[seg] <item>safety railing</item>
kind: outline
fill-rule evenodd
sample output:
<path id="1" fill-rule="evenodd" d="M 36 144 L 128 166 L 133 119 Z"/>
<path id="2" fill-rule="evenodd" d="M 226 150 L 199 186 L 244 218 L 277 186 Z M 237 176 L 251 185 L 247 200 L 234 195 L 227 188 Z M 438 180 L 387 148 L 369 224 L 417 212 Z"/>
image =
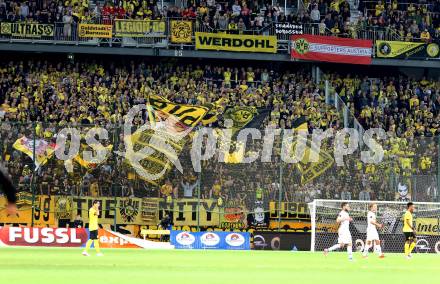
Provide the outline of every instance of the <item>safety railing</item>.
<path id="1" fill-rule="evenodd" d="M 143 20 L 117 19 L 110 17 L 96 17 L 80 23 L 74 22 L 56 22 L 52 24 L 22 23 L 13 23 L 1 22 L 0 42 L 21 43 L 33 43 L 104 46 L 169 48 L 178 47 L 190 49 L 195 49 L 195 36 L 196 32 L 273 36 L 277 37 L 277 49 L 279 53 L 288 53 L 290 46 L 290 38 L 292 34 L 305 34 L 335 36 L 349 38 L 368 39 L 374 42 L 378 40 L 398 41 L 402 39 L 394 29 L 375 26 L 367 26 L 362 28 L 358 25 L 349 26 L 349 30 L 334 35 L 323 23 L 300 24 L 278 23 L 271 23 L 255 29 L 231 30 L 211 27 L 198 18 L 188 19 L 182 18 L 155 20 Z M 176 43 L 171 41 L 172 29 L 171 24 L 173 20 L 191 22 L 190 30 L 186 31 L 191 37 L 189 41 Z M 90 36 L 84 35 L 83 29 L 86 24 Z M 288 25 L 286 29 L 277 29 L 278 25 Z M 423 41 L 418 38 L 414 41 Z"/>

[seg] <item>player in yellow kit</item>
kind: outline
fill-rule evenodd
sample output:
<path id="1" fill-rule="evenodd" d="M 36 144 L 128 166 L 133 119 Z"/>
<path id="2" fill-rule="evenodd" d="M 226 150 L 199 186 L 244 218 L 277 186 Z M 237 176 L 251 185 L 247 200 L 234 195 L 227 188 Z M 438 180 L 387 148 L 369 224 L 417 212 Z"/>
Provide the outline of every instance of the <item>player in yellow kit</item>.
<path id="1" fill-rule="evenodd" d="M 410 201 L 407 205 L 407 211 L 405 212 L 403 220 L 404 224 L 403 228 L 403 232 L 405 236 L 405 242 L 404 251 L 405 255 L 409 260 L 412 256 L 411 253 L 416 245 L 416 237 L 415 232 L 416 232 L 413 226 L 413 217 L 412 213 L 413 213 L 415 209 L 415 205 L 411 202 Z"/>
<path id="2" fill-rule="evenodd" d="M 99 211 L 100 202 L 96 200 L 95 199 L 92 206 L 89 210 L 89 231 L 90 235 L 89 239 L 86 244 L 86 247 L 82 254 L 85 256 L 89 256 L 88 252 L 92 244 L 93 243 L 97 253 L 97 256 L 103 256 L 103 255 L 100 251 L 98 235 L 98 220 L 100 212 Z"/>

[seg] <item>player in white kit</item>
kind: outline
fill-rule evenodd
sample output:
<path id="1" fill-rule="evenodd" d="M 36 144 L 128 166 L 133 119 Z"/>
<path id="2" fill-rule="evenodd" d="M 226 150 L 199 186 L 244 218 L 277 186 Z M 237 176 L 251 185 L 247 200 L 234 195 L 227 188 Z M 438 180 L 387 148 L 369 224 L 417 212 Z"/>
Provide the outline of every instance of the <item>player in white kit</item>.
<path id="1" fill-rule="evenodd" d="M 349 215 L 350 206 L 346 201 L 340 205 L 342 209 L 337 218 L 336 221 L 339 225 L 338 234 L 338 243 L 330 248 L 324 250 L 324 254 L 326 255 L 330 252 L 339 249 L 343 249 L 346 245 L 349 260 L 353 260 L 352 247 L 352 237 L 349 229 L 349 225 L 353 220 Z"/>
<path id="2" fill-rule="evenodd" d="M 382 253 L 381 248 L 379 236 L 377 229 L 377 228 L 381 228 L 384 226 L 383 225 L 377 222 L 376 217 L 377 208 L 377 204 L 374 203 L 370 204 L 369 211 L 367 215 L 367 237 L 365 247 L 363 253 L 363 257 L 366 259 L 370 248 L 374 245 L 374 251 L 378 254 L 380 258 L 384 258 L 384 254 Z"/>

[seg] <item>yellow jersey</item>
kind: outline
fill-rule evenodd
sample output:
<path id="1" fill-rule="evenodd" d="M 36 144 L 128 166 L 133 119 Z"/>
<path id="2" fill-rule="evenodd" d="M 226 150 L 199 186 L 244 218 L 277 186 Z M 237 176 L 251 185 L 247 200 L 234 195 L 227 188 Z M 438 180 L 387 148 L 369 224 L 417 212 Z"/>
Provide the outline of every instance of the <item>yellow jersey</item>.
<path id="1" fill-rule="evenodd" d="M 92 206 L 89 211 L 89 231 L 98 230 L 98 214 L 97 210 L 95 210 Z"/>
<path id="2" fill-rule="evenodd" d="M 404 215 L 404 220 L 403 232 L 413 232 L 413 230 L 411 228 L 408 224 L 408 223 L 412 225 L 411 226 L 413 225 L 413 217 L 411 212 L 410 211 L 406 211 Z"/>

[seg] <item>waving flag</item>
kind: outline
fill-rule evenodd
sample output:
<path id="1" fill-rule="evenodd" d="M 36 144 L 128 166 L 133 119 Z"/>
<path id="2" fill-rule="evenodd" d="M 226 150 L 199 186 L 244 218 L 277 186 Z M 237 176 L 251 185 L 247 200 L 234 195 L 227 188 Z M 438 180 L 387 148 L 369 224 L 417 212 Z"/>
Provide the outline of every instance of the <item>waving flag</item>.
<path id="1" fill-rule="evenodd" d="M 48 159 L 52 157 L 55 151 L 56 145 L 57 144 L 48 142 L 43 139 L 30 139 L 25 136 L 18 138 L 14 144 L 13 143 L 13 148 L 24 153 L 28 156 L 33 160 L 35 164 L 37 170 L 41 166 L 47 163 Z M 34 156 L 34 146 L 35 148 L 35 159 Z M 35 141 L 35 146 L 34 144 Z"/>

